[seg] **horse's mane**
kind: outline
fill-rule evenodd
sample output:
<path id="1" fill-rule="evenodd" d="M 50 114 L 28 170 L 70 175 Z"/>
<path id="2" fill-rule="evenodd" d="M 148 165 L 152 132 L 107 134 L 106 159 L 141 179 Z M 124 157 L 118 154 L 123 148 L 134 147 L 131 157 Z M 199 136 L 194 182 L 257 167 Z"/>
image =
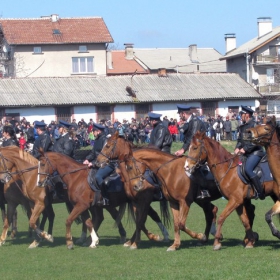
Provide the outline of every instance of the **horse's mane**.
<path id="1" fill-rule="evenodd" d="M 10 153 L 12 151 L 16 152 L 19 156 L 19 158 L 31 164 L 36 165 L 38 164 L 38 160 L 30 154 L 20 149 L 19 147 L 15 146 L 9 146 L 7 147 L 1 148 L 1 151 L 5 153 L 5 151 L 8 151 Z"/>
<path id="2" fill-rule="evenodd" d="M 48 153 L 58 155 L 60 158 L 64 158 L 70 161 L 71 161 L 71 163 L 78 165 L 83 165 L 82 163 L 78 162 L 74 159 L 67 155 L 61 153 L 55 152 L 48 152 L 46 153 L 47 155 L 50 154 Z"/>

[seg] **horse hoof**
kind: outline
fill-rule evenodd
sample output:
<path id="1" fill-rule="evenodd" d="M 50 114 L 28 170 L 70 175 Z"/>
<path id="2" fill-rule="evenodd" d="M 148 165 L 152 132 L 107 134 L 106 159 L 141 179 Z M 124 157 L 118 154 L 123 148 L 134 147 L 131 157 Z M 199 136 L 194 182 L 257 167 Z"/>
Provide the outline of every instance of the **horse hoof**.
<path id="1" fill-rule="evenodd" d="M 131 250 L 135 250 L 138 249 L 137 246 L 138 245 L 131 245 L 130 248 Z"/>
<path id="2" fill-rule="evenodd" d="M 0 243 L 0 247 L 1 246 L 5 244 L 5 241 L 1 241 Z"/>
<path id="3" fill-rule="evenodd" d="M 245 249 L 251 249 L 255 247 L 251 244 L 249 246 L 249 244 L 245 246 Z"/>
<path id="4" fill-rule="evenodd" d="M 172 246 L 170 246 L 167 250 L 167 252 L 171 252 L 176 251 L 176 248 Z"/>
<path id="5" fill-rule="evenodd" d="M 127 242 L 122 245 L 125 247 L 130 247 L 132 244 L 130 240 L 127 241 Z"/>
<path id="6" fill-rule="evenodd" d="M 214 246 L 213 249 L 215 251 L 216 251 L 220 250 L 222 246 L 220 245 L 222 244 L 218 244 Z"/>
<path id="7" fill-rule="evenodd" d="M 73 250 L 74 248 L 73 244 L 69 244 L 68 246 L 67 244 L 67 247 L 69 250 Z"/>
<path id="8" fill-rule="evenodd" d="M 158 235 L 156 235 L 154 239 L 154 240 L 159 242 L 163 241 L 163 238 Z"/>
<path id="9" fill-rule="evenodd" d="M 97 247 L 93 244 L 94 245 L 90 245 L 89 248 L 93 249 Z"/>
<path id="10" fill-rule="evenodd" d="M 30 249 L 37 248 L 39 246 L 40 242 L 36 241 L 35 239 L 29 246 L 28 248 Z"/>

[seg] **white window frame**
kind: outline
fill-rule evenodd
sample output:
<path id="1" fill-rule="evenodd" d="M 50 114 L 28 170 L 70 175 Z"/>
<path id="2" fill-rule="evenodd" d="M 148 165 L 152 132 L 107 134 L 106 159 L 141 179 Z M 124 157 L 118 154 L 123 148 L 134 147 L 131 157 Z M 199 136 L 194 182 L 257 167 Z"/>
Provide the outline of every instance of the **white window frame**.
<path id="1" fill-rule="evenodd" d="M 75 74 L 81 74 L 94 73 L 94 57 L 92 56 L 88 57 L 72 57 L 72 73 Z"/>
<path id="2" fill-rule="evenodd" d="M 36 54 L 42 54 L 42 48 L 40 46 L 36 46 L 34 47 L 33 48 L 33 53 Z"/>

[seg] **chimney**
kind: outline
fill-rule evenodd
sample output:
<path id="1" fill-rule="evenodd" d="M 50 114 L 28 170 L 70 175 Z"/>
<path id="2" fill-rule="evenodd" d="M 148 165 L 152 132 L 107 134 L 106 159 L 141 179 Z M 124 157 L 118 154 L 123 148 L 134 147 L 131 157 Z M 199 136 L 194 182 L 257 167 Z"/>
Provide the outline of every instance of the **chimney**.
<path id="1" fill-rule="evenodd" d="M 197 45 L 195 44 L 193 44 L 189 46 L 189 56 L 192 63 L 199 63 L 197 53 Z"/>
<path id="2" fill-rule="evenodd" d="M 258 20 L 258 36 L 259 38 L 264 35 L 272 31 L 272 18 L 270 17 L 259 17 Z"/>
<path id="3" fill-rule="evenodd" d="M 235 33 L 229 33 L 225 34 L 225 39 L 226 49 L 226 53 L 227 53 L 235 49 L 236 49 L 236 37 Z"/>
<path id="4" fill-rule="evenodd" d="M 135 44 L 130 43 L 126 43 L 124 44 L 125 46 L 125 58 L 128 60 L 133 60 L 134 56 L 133 45 Z"/>
<path id="5" fill-rule="evenodd" d="M 52 22 L 56 22 L 59 21 L 59 15 L 57 14 L 52 14 L 50 17 Z"/>
<path id="6" fill-rule="evenodd" d="M 110 51 L 112 50 L 108 51 L 107 52 L 107 69 L 113 69 L 112 53 L 112 52 Z"/>

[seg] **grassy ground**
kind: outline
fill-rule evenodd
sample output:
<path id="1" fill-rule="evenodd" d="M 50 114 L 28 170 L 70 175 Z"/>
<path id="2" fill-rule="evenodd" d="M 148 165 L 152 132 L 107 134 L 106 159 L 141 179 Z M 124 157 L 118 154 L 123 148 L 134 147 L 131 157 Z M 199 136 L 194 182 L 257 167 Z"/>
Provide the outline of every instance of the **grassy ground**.
<path id="1" fill-rule="evenodd" d="M 272 200 L 268 198 L 264 201 L 252 201 L 256 206 L 256 216 L 253 229 L 259 233 L 260 239 L 254 249 L 244 249 L 240 242 L 244 236 L 244 229 L 236 214 L 231 214 L 224 224 L 223 231 L 223 248 L 219 251 L 212 251 L 213 237 L 210 237 L 209 243 L 204 246 L 198 246 L 196 241 L 185 234 L 181 233 L 182 244 L 180 249 L 175 252 L 165 252 L 173 240 L 173 228 L 169 229 L 171 242 L 167 243 L 151 242 L 143 235 L 139 250 L 131 250 L 122 246 L 119 242 L 118 233 L 109 214 L 105 213 L 105 219 L 99 231 L 100 239 L 99 247 L 92 249 L 76 245 L 74 250 L 67 250 L 65 243 L 65 221 L 68 214 L 63 204 L 54 205 L 56 216 L 54 228 L 54 244 L 43 242 L 38 249 L 27 249 L 32 240 L 27 237 L 27 227 L 28 221 L 19 207 L 18 227 L 19 233 L 16 240 L 9 239 L 0 249 L 0 271 L 1 279 L 90 279 L 216 279 L 279 279 L 279 255 L 280 243 L 271 233 L 263 217 L 273 204 Z M 199 232 L 203 232 L 205 225 L 204 216 L 200 208 L 195 204 L 191 207 L 187 222 L 188 227 Z M 73 223 L 72 232 L 74 241 L 80 236 L 81 226 Z M 156 233 L 160 233 L 158 227 L 148 217 L 147 228 Z M 214 202 L 219 208 L 219 214 L 228 202 L 222 198 Z M 135 226 L 124 221 L 128 238 L 132 235 Z M 222 142 L 228 149 L 233 151 L 235 143 L 231 142 Z M 172 148 L 173 152 L 181 148 L 182 143 L 174 143 Z M 155 209 L 159 208 L 158 203 L 152 203 Z M 279 226 L 279 222 L 275 221 L 275 225 Z"/>
<path id="2" fill-rule="evenodd" d="M 19 234 L 17 239 L 12 241 L 9 239 L 0 249 L 0 263 L 1 279 L 90 279 L 220 279 L 279 279 L 279 262 L 278 258 L 280 246 L 279 241 L 272 236 L 269 229 L 264 220 L 264 214 L 271 207 L 272 202 L 269 198 L 264 201 L 256 201 L 256 216 L 254 228 L 260 234 L 260 239 L 254 249 L 245 249 L 241 246 L 240 242 L 244 236 L 244 229 L 235 212 L 225 221 L 223 232 L 224 238 L 222 250 L 216 252 L 212 250 L 213 237 L 207 246 L 197 246 L 197 242 L 183 233 L 181 234 L 182 242 L 181 248 L 175 252 L 166 252 L 167 247 L 172 243 L 161 243 L 148 241 L 144 235 L 139 249 L 134 251 L 126 248 L 119 244 L 119 239 L 117 231 L 113 226 L 113 220 L 105 212 L 105 220 L 99 231 L 100 241 L 98 248 L 94 249 L 78 246 L 73 250 L 67 250 L 65 243 L 65 222 L 67 215 L 64 205 L 55 205 L 56 218 L 54 232 L 55 239 L 53 245 L 45 242 L 37 249 L 26 249 L 31 240 L 27 238 L 27 219 L 19 210 Z M 191 208 L 187 223 L 188 227 L 197 231 L 203 231 L 205 224 L 202 211 L 194 204 Z M 80 234 L 81 226 L 74 224 L 72 232 L 75 240 Z M 147 227 L 154 232 L 159 233 L 157 226 L 148 218 Z M 227 200 L 219 199 L 215 203 L 219 208 L 219 214 L 225 206 Z M 125 223 L 128 236 L 132 235 L 133 225 Z M 174 233 L 169 229 L 171 241 Z M 158 203 L 153 203 L 154 208 L 158 209 Z"/>

